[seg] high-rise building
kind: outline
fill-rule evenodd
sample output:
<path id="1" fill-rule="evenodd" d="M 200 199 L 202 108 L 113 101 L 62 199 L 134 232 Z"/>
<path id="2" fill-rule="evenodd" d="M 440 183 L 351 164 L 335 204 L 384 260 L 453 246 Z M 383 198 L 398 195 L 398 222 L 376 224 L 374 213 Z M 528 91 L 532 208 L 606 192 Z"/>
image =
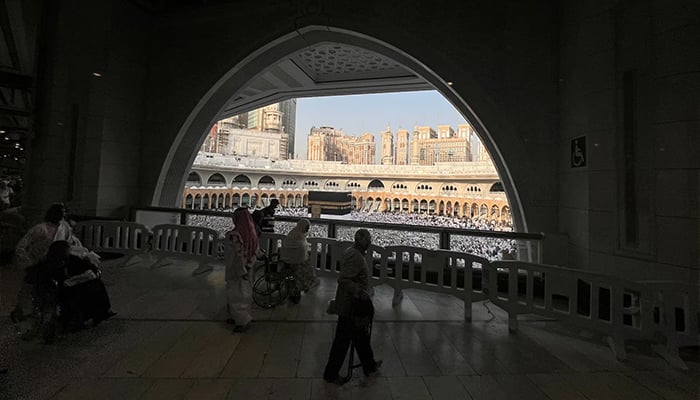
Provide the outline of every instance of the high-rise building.
<path id="1" fill-rule="evenodd" d="M 397 131 L 397 138 L 395 148 L 395 164 L 400 165 L 407 165 L 409 160 L 409 131 L 405 129 L 401 129 Z"/>
<path id="2" fill-rule="evenodd" d="M 281 103 L 276 103 L 251 111 L 247 113 L 247 129 L 263 132 L 280 134 L 280 152 L 279 159 L 287 159 L 289 154 L 289 140 L 288 135 L 285 131 L 284 126 L 284 114 L 281 110 Z M 294 104 L 293 111 L 296 112 L 295 102 Z"/>
<path id="3" fill-rule="evenodd" d="M 457 137 L 464 138 L 466 138 L 471 144 L 471 136 L 474 131 L 470 124 L 459 124 L 457 127 Z"/>
<path id="4" fill-rule="evenodd" d="M 356 138 L 352 137 L 348 142 L 348 151 L 347 164 L 375 164 L 376 151 L 375 136 L 371 133 L 365 133 Z"/>
<path id="5" fill-rule="evenodd" d="M 414 128 L 416 133 L 418 133 L 418 139 L 421 140 L 425 140 L 430 139 L 437 138 L 437 133 L 431 127 L 427 126 L 418 126 Z"/>
<path id="6" fill-rule="evenodd" d="M 463 136 L 471 129 L 466 125 L 462 125 L 458 126 L 459 130 L 456 133 L 450 125 L 439 125 L 436 133 L 431 127 L 425 126 L 420 126 L 415 128 L 411 142 L 411 157 L 410 164 L 415 165 L 432 165 L 438 162 L 463 162 L 472 160 L 470 142 L 468 138 Z"/>
<path id="7" fill-rule="evenodd" d="M 446 139 L 455 137 L 455 132 L 450 125 L 438 125 L 437 128 L 438 139 Z"/>
<path id="8" fill-rule="evenodd" d="M 376 151 L 374 139 L 374 135 L 370 133 L 366 133 L 358 137 L 344 135 L 342 129 L 337 130 L 332 127 L 312 127 L 308 138 L 307 157 L 308 160 L 326 161 L 341 161 L 350 164 L 374 164 Z"/>
<path id="9" fill-rule="evenodd" d="M 394 159 L 393 155 L 394 149 L 393 134 L 389 126 L 387 129 L 381 134 L 382 148 L 381 164 L 386 165 L 390 165 L 394 163 Z"/>
<path id="10" fill-rule="evenodd" d="M 296 113 L 297 99 L 289 99 L 279 103 L 279 109 L 282 113 L 282 129 L 287 135 L 288 142 L 287 147 L 287 158 L 290 159 L 295 158 L 295 137 Z"/>

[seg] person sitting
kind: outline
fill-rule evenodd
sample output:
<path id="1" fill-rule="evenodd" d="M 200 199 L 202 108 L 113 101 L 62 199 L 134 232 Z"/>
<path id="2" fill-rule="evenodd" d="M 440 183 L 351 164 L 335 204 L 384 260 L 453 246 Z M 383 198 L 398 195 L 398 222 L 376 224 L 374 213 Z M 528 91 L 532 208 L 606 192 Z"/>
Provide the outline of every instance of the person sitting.
<path id="1" fill-rule="evenodd" d="M 40 262 L 46 257 L 48 249 L 53 241 L 60 238 L 65 234 L 63 228 L 60 233 L 59 230 L 65 217 L 65 206 L 60 203 L 55 203 L 49 207 L 44 217 L 44 221 L 32 227 L 19 241 L 15 249 L 16 264 L 20 270 L 26 271 L 27 268 Z M 17 296 L 16 306 L 10 315 L 13 322 L 17 322 L 22 321 L 32 308 L 31 285 L 24 284 L 20 289 Z"/>
<path id="2" fill-rule="evenodd" d="M 93 325 L 97 325 L 106 319 L 116 315 L 111 309 L 111 303 L 106 289 L 100 278 L 100 270 L 87 259 L 70 254 L 71 244 L 66 241 L 60 240 L 53 242 L 50 246 L 45 259 L 41 262 L 29 268 L 28 273 L 28 281 L 34 285 L 34 295 L 43 313 L 50 312 L 58 305 L 61 311 L 58 321 L 68 330 L 81 329 L 86 321 L 92 320 Z M 54 327 L 44 328 L 44 337 L 48 342 L 53 336 Z"/>
<path id="3" fill-rule="evenodd" d="M 300 219 L 295 226 L 282 241 L 280 249 L 280 260 L 288 265 L 294 272 L 296 282 L 298 289 L 305 292 L 318 285 L 320 281 L 316 274 L 315 268 L 309 260 L 310 246 L 306 238 L 308 232 L 310 227 L 310 221 L 307 219 Z"/>

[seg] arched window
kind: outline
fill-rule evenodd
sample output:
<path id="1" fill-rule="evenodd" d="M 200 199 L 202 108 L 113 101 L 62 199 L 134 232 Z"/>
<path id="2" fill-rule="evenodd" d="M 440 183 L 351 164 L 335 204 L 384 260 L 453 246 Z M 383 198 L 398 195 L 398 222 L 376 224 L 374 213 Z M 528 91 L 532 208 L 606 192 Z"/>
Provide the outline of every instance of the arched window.
<path id="1" fill-rule="evenodd" d="M 488 208 L 486 204 L 482 204 L 479 210 L 479 217 L 482 218 L 487 218 L 488 216 Z"/>
<path id="2" fill-rule="evenodd" d="M 224 208 L 229 208 L 231 205 L 231 198 L 229 193 L 228 192 L 225 196 L 225 203 Z"/>
<path id="3" fill-rule="evenodd" d="M 268 175 L 264 175 L 266 176 L 261 177 L 258 182 L 258 187 L 274 187 L 276 183 L 274 179 Z"/>
<path id="4" fill-rule="evenodd" d="M 384 189 L 385 186 L 384 185 L 382 181 L 377 179 L 373 179 L 368 185 L 368 189 Z"/>
<path id="5" fill-rule="evenodd" d="M 500 218 L 500 210 L 498 206 L 497 205 L 493 205 L 491 208 L 489 219 L 494 220 L 496 220 Z"/>
<path id="6" fill-rule="evenodd" d="M 197 194 L 194 199 L 194 209 L 198 209 L 196 210 L 202 209 L 202 199 L 201 195 Z"/>
<path id="7" fill-rule="evenodd" d="M 428 204 L 427 200 L 421 200 L 420 203 L 420 212 L 427 212 L 428 210 Z"/>
<path id="8" fill-rule="evenodd" d="M 209 177 L 207 181 L 207 185 L 218 186 L 224 186 L 226 185 L 226 181 L 224 177 L 219 173 L 214 173 Z"/>
<path id="9" fill-rule="evenodd" d="M 503 187 L 502 182 L 497 182 L 493 184 L 490 189 L 490 192 L 504 192 L 504 188 Z"/>
<path id="10" fill-rule="evenodd" d="M 512 218 L 509 206 L 504 206 L 501 211 L 501 219 L 506 222 L 511 222 Z"/>
<path id="11" fill-rule="evenodd" d="M 231 184 L 235 186 L 248 187 L 251 185 L 251 181 L 249 177 L 245 175 L 241 174 L 242 175 L 237 175 L 233 180 Z"/>
<path id="12" fill-rule="evenodd" d="M 188 209 L 192 209 L 193 207 L 193 197 L 190 193 L 186 196 L 184 208 Z"/>
<path id="13" fill-rule="evenodd" d="M 196 172 L 193 171 L 189 173 L 186 184 L 187 187 L 200 186 L 202 185 L 202 180 L 200 175 Z"/>
<path id="14" fill-rule="evenodd" d="M 235 208 L 240 206 L 241 202 L 241 196 L 237 193 L 232 196 L 232 207 L 234 207 Z"/>
<path id="15" fill-rule="evenodd" d="M 202 201 L 202 209 L 204 210 L 208 210 L 209 208 L 209 196 L 208 194 L 204 194 Z"/>

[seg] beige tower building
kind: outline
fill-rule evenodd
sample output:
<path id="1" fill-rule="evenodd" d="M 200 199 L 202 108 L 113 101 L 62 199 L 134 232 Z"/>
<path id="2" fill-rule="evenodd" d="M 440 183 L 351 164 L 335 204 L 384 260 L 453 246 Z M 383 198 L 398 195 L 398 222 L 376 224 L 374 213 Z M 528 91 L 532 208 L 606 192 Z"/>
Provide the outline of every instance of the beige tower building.
<path id="1" fill-rule="evenodd" d="M 455 131 L 454 131 L 450 125 L 438 125 L 437 127 L 437 131 L 438 139 L 446 139 L 456 137 Z"/>
<path id="2" fill-rule="evenodd" d="M 275 103 L 252 111 L 247 114 L 247 127 L 250 129 L 268 133 L 274 133 L 279 135 L 280 137 L 279 143 L 280 159 L 287 159 L 288 153 L 288 135 L 284 130 L 282 123 L 283 119 L 283 114 L 280 110 L 280 103 Z"/>
<path id="3" fill-rule="evenodd" d="M 435 130 L 428 126 L 418 126 L 414 128 L 417 133 L 418 131 L 418 139 L 420 140 L 424 140 L 437 138 L 437 134 Z"/>
<path id="4" fill-rule="evenodd" d="M 457 137 L 464 138 L 466 138 L 471 144 L 471 138 L 474 131 L 470 124 L 459 124 L 457 127 Z"/>
<path id="5" fill-rule="evenodd" d="M 343 161 L 343 139 L 344 135 L 342 129 L 335 129 L 332 127 L 312 127 L 308 136 L 307 159 L 319 161 Z"/>
<path id="6" fill-rule="evenodd" d="M 376 155 L 376 146 L 374 136 L 372 133 L 363 133 L 360 137 L 356 138 L 351 137 L 348 144 L 348 149 L 347 164 L 374 164 Z"/>
<path id="7" fill-rule="evenodd" d="M 395 165 L 407 165 L 409 162 L 409 131 L 404 129 L 397 130 L 397 138 L 395 146 Z"/>
<path id="8" fill-rule="evenodd" d="M 387 129 L 381 134 L 382 146 L 382 151 L 381 164 L 386 165 L 390 165 L 394 163 L 394 159 L 393 155 L 394 149 L 393 134 L 388 126 Z"/>
<path id="9" fill-rule="evenodd" d="M 450 125 L 439 125 L 436 131 L 427 126 L 416 127 L 414 133 L 411 143 L 411 155 L 410 164 L 415 165 L 433 165 L 438 162 L 464 162 L 472 160 L 469 138 L 464 136 L 470 132 L 470 127 L 465 124 L 459 126 L 460 129 L 456 133 Z"/>
<path id="10" fill-rule="evenodd" d="M 337 130 L 332 127 L 313 127 L 310 132 L 308 139 L 307 159 L 318 161 L 341 161 L 350 164 L 375 164 L 376 146 L 374 139 L 374 135 L 370 133 L 366 133 L 358 137 L 350 136 L 343 133 L 342 129 Z"/>
<path id="11" fill-rule="evenodd" d="M 410 160 L 410 165 L 420 165 L 420 148 L 419 144 L 420 138 L 420 132 L 417 130 L 413 130 L 413 136 L 411 141 L 410 152 L 411 155 Z"/>

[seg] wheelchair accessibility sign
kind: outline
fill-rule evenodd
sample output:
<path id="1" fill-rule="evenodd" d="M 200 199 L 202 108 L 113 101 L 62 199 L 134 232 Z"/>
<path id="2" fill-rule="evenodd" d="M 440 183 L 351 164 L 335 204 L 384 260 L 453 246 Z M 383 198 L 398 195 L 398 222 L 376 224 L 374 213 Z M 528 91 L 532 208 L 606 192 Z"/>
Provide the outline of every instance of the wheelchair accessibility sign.
<path id="1" fill-rule="evenodd" d="M 571 168 L 577 168 L 586 167 L 587 163 L 586 142 L 586 136 L 582 136 L 571 140 Z"/>

